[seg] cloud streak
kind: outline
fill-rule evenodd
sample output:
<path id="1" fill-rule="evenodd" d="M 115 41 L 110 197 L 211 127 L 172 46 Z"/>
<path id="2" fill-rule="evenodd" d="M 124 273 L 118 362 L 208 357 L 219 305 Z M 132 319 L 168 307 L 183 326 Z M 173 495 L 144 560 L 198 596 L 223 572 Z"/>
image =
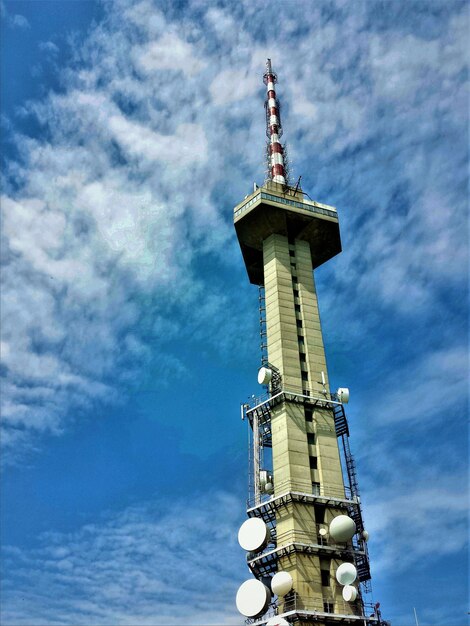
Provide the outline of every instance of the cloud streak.
<path id="1" fill-rule="evenodd" d="M 195 499 L 189 508 L 186 501 L 164 502 L 160 500 L 149 501 L 107 516 L 102 521 L 86 525 L 72 534 L 46 533 L 41 537 L 37 548 L 28 551 L 6 546 L 5 559 L 11 568 L 4 580 L 2 623 L 19 625 L 84 624 L 234 624 L 239 622 L 234 607 L 235 577 L 244 575 L 240 549 L 236 543 L 237 529 L 235 521 L 240 513 L 239 503 L 231 494 L 217 493 Z"/>

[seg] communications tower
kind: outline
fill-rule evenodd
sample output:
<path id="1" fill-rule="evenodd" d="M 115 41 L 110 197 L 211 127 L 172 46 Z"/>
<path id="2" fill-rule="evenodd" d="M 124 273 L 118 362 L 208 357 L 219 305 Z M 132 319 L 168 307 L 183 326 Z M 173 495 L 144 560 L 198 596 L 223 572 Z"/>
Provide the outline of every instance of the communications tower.
<path id="1" fill-rule="evenodd" d="M 367 545 L 368 533 L 364 528 L 354 462 L 349 445 L 349 429 L 344 407 L 349 398 L 349 390 L 343 387 L 332 393 L 330 389 L 313 270 L 342 251 L 336 208 L 308 199 L 298 183 L 289 186 L 279 107 L 275 89 L 277 78 L 268 59 L 264 79 L 267 88 L 266 113 L 268 176 L 264 185 L 253 190 L 234 210 L 234 224 L 250 282 L 259 288 L 262 361 L 257 380 L 264 388 L 265 394 L 242 405 L 242 416 L 250 425 L 250 479 L 247 518 L 240 529 L 238 537 L 252 575 L 238 590 L 236 602 L 247 623 L 277 625 L 296 623 L 321 625 L 344 624 L 383 625 L 378 604 L 368 606 L 370 572 Z"/>

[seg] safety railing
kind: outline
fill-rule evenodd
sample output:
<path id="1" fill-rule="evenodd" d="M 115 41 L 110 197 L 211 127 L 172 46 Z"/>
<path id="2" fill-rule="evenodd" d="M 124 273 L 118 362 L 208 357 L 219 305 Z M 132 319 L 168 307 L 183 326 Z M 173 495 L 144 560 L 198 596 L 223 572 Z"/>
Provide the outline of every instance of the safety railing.
<path id="1" fill-rule="evenodd" d="M 335 548 L 342 551 L 346 549 L 344 542 L 339 544 L 330 538 L 328 534 L 328 524 L 316 524 L 312 527 L 312 531 L 305 531 L 297 529 L 290 530 L 280 533 L 275 533 L 275 540 L 278 547 L 289 543 L 312 544 L 325 547 Z M 319 532 L 321 531 L 326 531 L 323 533 Z"/>
<path id="2" fill-rule="evenodd" d="M 279 196 L 260 191 L 259 192 L 240 206 L 236 207 L 234 210 L 234 219 L 250 208 L 255 203 L 263 199 L 272 202 L 288 206 L 290 206 L 319 215 L 323 215 L 337 219 L 338 217 L 336 210 L 332 207 L 327 209 L 312 201 L 299 202 L 286 197 Z"/>
<path id="3" fill-rule="evenodd" d="M 319 483 L 311 483 L 296 481 L 284 481 L 278 484 L 274 476 L 274 494 L 262 494 L 260 505 L 266 505 L 286 496 L 292 494 L 291 499 L 299 500 L 303 498 L 310 501 L 318 500 L 320 503 L 322 500 L 331 501 L 337 501 L 339 505 L 343 504 L 352 505 L 356 504 L 357 500 L 352 496 L 350 488 L 346 486 L 342 487 L 335 485 L 327 485 Z M 254 497 L 250 497 L 247 502 L 247 509 L 254 508 L 256 503 Z"/>
<path id="4" fill-rule="evenodd" d="M 335 621 L 342 623 L 349 621 L 364 624 L 377 626 L 383 623 L 376 605 L 369 603 L 363 603 L 359 600 L 354 603 L 349 603 L 341 599 L 331 597 L 323 597 L 321 601 L 309 601 L 301 598 L 294 593 L 290 598 L 286 597 L 279 602 L 273 602 L 266 613 L 262 618 L 249 619 L 245 620 L 246 625 L 260 626 L 268 621 L 271 617 L 278 616 L 300 616 L 307 617 L 311 616 L 315 620 L 322 621 L 322 618 L 328 618 L 328 623 Z"/>

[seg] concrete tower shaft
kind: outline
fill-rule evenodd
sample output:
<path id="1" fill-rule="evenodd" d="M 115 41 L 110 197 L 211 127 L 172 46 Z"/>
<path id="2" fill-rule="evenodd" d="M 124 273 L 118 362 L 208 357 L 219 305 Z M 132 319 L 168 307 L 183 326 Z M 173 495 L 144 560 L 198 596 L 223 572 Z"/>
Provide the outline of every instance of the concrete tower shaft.
<path id="1" fill-rule="evenodd" d="M 274 407 L 271 414 L 272 456 L 275 497 L 287 492 L 328 494 L 345 499 L 343 478 L 335 428 L 333 410 L 326 408 L 309 406 L 309 398 L 330 397 L 326 362 L 309 243 L 298 239 L 290 240 L 283 235 L 273 234 L 266 239 L 263 246 L 268 355 L 269 363 L 281 372 L 284 389 L 294 392 L 297 398 L 304 397 L 304 403 L 285 401 Z M 341 613 L 353 611 L 351 606 L 343 607 L 342 587 L 336 583 L 334 573 L 340 563 L 332 554 L 298 549 L 278 559 L 278 569 L 289 572 L 293 579 L 297 597 L 297 607 L 323 609 L 325 605 L 341 607 Z M 281 508 L 276 515 L 276 536 L 278 549 L 317 543 L 320 524 L 326 525 L 342 511 L 336 507 L 293 501 L 289 506 Z"/>

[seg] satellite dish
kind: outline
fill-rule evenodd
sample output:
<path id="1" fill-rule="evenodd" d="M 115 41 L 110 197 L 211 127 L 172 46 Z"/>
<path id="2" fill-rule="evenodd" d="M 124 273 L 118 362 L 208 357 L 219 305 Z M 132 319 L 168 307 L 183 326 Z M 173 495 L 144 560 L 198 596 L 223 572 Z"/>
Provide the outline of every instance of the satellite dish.
<path id="1" fill-rule="evenodd" d="M 363 540 L 367 542 L 369 539 L 369 532 L 367 530 L 363 530 L 362 534 Z"/>
<path id="2" fill-rule="evenodd" d="M 270 538 L 270 531 L 268 527 L 262 519 L 254 517 L 245 521 L 240 528 L 238 534 L 238 540 L 241 547 L 248 552 L 258 552 L 264 549 Z"/>
<path id="3" fill-rule="evenodd" d="M 334 517 L 329 526 L 329 530 L 330 536 L 334 541 L 341 542 L 346 542 L 352 538 L 356 531 L 356 527 L 355 523 L 351 518 L 346 515 L 341 515 Z"/>
<path id="4" fill-rule="evenodd" d="M 356 600 L 357 596 L 357 588 L 351 585 L 347 585 L 343 588 L 342 593 L 343 599 L 348 602 L 353 602 Z"/>
<path id="5" fill-rule="evenodd" d="M 319 530 L 319 534 L 321 537 L 325 537 L 328 533 L 328 531 L 324 528 L 320 528 Z"/>
<path id="6" fill-rule="evenodd" d="M 271 588 L 273 593 L 278 596 L 284 596 L 292 590 L 293 585 L 293 581 L 292 577 L 288 572 L 284 571 L 278 571 L 273 577 L 271 581 Z"/>
<path id="7" fill-rule="evenodd" d="M 265 613 L 271 600 L 271 592 L 262 582 L 256 579 L 249 579 L 242 584 L 239 588 L 236 597 L 236 605 L 239 612 L 246 617 L 251 618 L 257 617 Z"/>
<path id="8" fill-rule="evenodd" d="M 342 563 L 338 568 L 336 572 L 336 578 L 338 582 L 342 585 L 351 585 L 356 579 L 357 575 L 357 571 L 355 567 L 352 563 Z"/>
<path id="9" fill-rule="evenodd" d="M 266 626 L 290 626 L 290 624 L 287 620 L 282 617 L 281 617 L 276 616 L 272 617 L 266 622 Z"/>
<path id="10" fill-rule="evenodd" d="M 265 385 L 269 384 L 272 378 L 272 370 L 269 368 L 265 367 L 261 367 L 258 372 L 258 383 L 261 385 Z"/>
<path id="11" fill-rule="evenodd" d="M 338 396 L 340 402 L 346 404 L 349 402 L 349 398 L 350 394 L 349 388 L 338 388 L 337 392 L 337 396 Z"/>

